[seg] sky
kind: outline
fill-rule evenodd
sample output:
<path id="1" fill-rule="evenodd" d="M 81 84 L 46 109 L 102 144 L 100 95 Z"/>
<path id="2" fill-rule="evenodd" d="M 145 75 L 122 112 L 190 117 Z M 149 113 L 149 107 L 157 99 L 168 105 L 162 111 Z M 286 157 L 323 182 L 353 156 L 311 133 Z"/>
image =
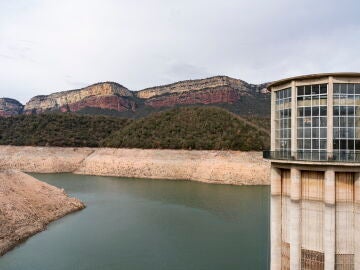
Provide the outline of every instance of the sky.
<path id="1" fill-rule="evenodd" d="M 287 77 L 312 73 L 360 71 L 360 0 L 304 0 L 298 1 L 282 0 L 116 0 L 0 0 L 0 97 L 12 97 L 24 103 L 36 95 L 80 88 L 100 81 L 115 81 L 132 90 L 170 83 L 182 80 L 203 78 L 218 75 L 225 75 L 254 83 L 267 82 Z"/>

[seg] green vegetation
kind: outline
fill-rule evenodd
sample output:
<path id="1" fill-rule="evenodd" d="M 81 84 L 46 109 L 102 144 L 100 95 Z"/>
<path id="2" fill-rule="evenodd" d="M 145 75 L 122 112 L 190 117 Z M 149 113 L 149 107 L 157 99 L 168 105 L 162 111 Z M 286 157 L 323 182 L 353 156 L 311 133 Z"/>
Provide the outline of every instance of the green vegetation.
<path id="1" fill-rule="evenodd" d="M 270 117 L 264 117 L 250 116 L 246 116 L 243 118 L 258 126 L 263 128 L 264 130 L 265 128 L 270 135 L 270 128 L 271 130 L 270 123 Z"/>
<path id="2" fill-rule="evenodd" d="M 19 145 L 42 146 L 73 146 L 82 147 L 86 146 L 93 147 L 98 147 L 100 142 L 112 132 L 121 129 L 127 124 L 129 120 L 120 118 L 103 116 L 83 116 L 65 113 L 59 113 L 55 114 L 24 115 L 8 118 L 0 118 L 0 144 L 5 145 Z"/>
<path id="3" fill-rule="evenodd" d="M 114 133 L 104 140 L 103 146 L 114 147 L 156 148 L 179 149 L 209 149 L 240 150 L 244 151 L 265 149 L 268 145 L 268 135 L 265 133 L 243 122 L 227 111 L 219 108 L 211 107 L 184 107 L 174 109 L 167 111 L 153 114 L 149 116 L 135 121 L 126 126 L 122 129 Z"/>
<path id="4" fill-rule="evenodd" d="M 0 144 L 5 145 L 57 146 L 97 147 L 101 146 L 110 147 L 145 148 L 190 149 L 242 150 L 243 151 L 267 149 L 269 142 L 269 135 L 261 129 L 264 120 L 260 118 L 248 118 L 244 120 L 223 109 L 215 107 L 183 107 L 155 113 L 145 117 L 134 120 L 111 116 L 87 115 L 82 115 L 66 113 L 60 113 L 33 115 L 25 115 L 8 118 L 0 118 Z M 257 123 L 261 125 L 257 129 Z"/>
<path id="5" fill-rule="evenodd" d="M 233 103 L 220 103 L 216 104 L 217 107 L 221 107 L 238 115 L 252 117 L 252 116 L 263 117 L 269 117 L 270 113 L 270 95 L 257 94 L 253 96 L 242 96 L 240 99 Z"/>

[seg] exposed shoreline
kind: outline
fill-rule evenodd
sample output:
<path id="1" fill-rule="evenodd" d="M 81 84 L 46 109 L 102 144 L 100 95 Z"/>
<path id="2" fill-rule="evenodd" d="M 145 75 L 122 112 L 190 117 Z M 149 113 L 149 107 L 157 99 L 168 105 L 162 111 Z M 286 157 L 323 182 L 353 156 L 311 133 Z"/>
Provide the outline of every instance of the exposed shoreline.
<path id="1" fill-rule="evenodd" d="M 40 181 L 24 173 L 14 170 L 7 170 L 5 171 L 0 171 L 0 256 L 1 256 L 29 238 L 33 235 L 46 229 L 47 225 L 53 221 L 61 218 L 66 215 L 82 209 L 86 206 L 77 199 L 68 197 L 63 190 Z"/>
<path id="2" fill-rule="evenodd" d="M 261 152 L 214 151 L 160 150 L 125 149 L 95 148 L 28 147 L 0 146 L 0 256 L 4 254 L 33 235 L 46 229 L 47 224 L 68 214 L 84 208 L 84 204 L 78 200 L 67 196 L 62 190 L 42 182 L 24 173 L 73 173 L 77 174 L 122 177 L 179 180 L 188 180 L 208 183 L 242 185 L 269 185 L 269 163 L 262 158 Z"/>
<path id="3" fill-rule="evenodd" d="M 101 148 L 74 148 L 52 147 L 8 146 L 0 146 L 0 170 L 15 169 L 25 172 L 42 173 L 56 173 L 69 172 L 78 174 L 91 175 L 124 177 L 178 180 L 189 180 L 210 183 L 240 185 L 269 185 L 269 162 L 263 160 L 261 152 L 220 151 L 174 150 L 150 149 L 123 149 Z"/>

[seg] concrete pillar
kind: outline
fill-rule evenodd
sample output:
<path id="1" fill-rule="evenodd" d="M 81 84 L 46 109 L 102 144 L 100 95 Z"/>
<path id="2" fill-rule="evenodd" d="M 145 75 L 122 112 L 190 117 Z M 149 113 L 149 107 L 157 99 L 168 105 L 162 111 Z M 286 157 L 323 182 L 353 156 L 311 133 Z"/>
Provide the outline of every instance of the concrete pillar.
<path id="1" fill-rule="evenodd" d="M 270 147 L 271 151 L 275 151 L 276 146 L 275 139 L 276 126 L 275 119 L 276 108 L 275 107 L 276 93 L 277 92 L 273 91 L 271 93 L 271 143 Z"/>
<path id="2" fill-rule="evenodd" d="M 355 246 L 354 221 L 355 217 L 354 206 L 354 195 L 355 189 L 354 184 L 354 180 L 355 174 L 347 172 L 343 172 L 336 176 L 336 221 L 335 219 L 336 227 L 335 229 L 336 233 L 335 237 L 336 243 L 336 263 L 339 269 L 345 269 L 350 267 L 354 262 Z M 342 254 L 342 256 L 338 256 L 338 254 Z"/>
<path id="3" fill-rule="evenodd" d="M 360 269 L 360 173 L 355 173 L 354 194 L 354 202 L 355 218 L 354 227 L 355 225 L 354 232 L 355 239 L 354 244 L 355 242 L 354 251 L 354 269 Z"/>
<path id="4" fill-rule="evenodd" d="M 297 103 L 296 86 L 295 81 L 292 81 L 291 84 L 291 154 L 296 160 L 297 144 Z"/>
<path id="5" fill-rule="evenodd" d="M 290 221 L 290 269 L 300 269 L 301 265 L 301 209 L 300 205 L 301 199 L 301 171 L 295 168 L 291 168 L 291 201 L 290 208 L 291 208 L 290 212 L 291 216 Z"/>
<path id="6" fill-rule="evenodd" d="M 324 226 L 323 236 L 324 256 L 324 270 L 335 270 L 335 255 L 336 251 L 335 246 L 335 234 L 336 236 L 335 227 L 335 195 L 335 173 L 333 169 L 328 169 L 325 171 L 324 184 Z"/>
<path id="7" fill-rule="evenodd" d="M 271 168 L 271 176 L 270 174 L 271 180 L 271 266 L 270 270 L 277 270 L 281 269 L 281 248 L 282 244 L 281 235 L 281 170 L 276 168 L 272 165 Z"/>
<path id="8" fill-rule="evenodd" d="M 329 159 L 332 159 L 333 155 L 333 78 L 334 77 L 330 76 L 328 82 L 328 86 L 327 105 L 327 153 Z"/>

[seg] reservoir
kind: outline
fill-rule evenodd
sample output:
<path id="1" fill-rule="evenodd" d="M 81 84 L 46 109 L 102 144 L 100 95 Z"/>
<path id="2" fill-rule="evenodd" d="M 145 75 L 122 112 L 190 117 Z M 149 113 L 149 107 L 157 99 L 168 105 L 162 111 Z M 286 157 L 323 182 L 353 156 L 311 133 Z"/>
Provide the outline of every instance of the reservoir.
<path id="1" fill-rule="evenodd" d="M 21 245 L 0 258 L 0 270 L 69 270 L 96 270 L 100 269 L 149 270 L 227 270 L 238 269 L 245 270 L 268 269 L 269 255 L 269 186 L 237 186 L 208 184 L 185 181 L 148 180 L 76 175 L 72 174 L 32 174 L 38 179 L 64 189 L 71 196 L 79 198 L 87 205 L 86 209 L 69 215 L 50 224 L 47 230 L 32 237 Z"/>

